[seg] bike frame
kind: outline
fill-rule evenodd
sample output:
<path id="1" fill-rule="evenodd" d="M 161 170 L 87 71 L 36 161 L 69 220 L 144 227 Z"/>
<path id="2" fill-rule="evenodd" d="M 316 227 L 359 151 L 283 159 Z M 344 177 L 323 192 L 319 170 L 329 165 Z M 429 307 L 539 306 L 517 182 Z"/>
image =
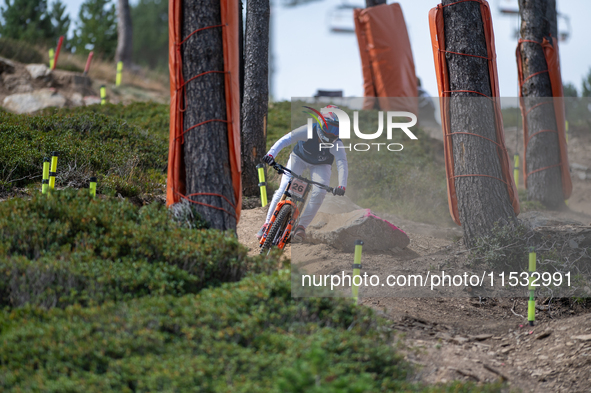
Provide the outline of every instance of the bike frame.
<path id="1" fill-rule="evenodd" d="M 287 204 L 292 206 L 292 214 L 283 233 L 278 233 L 279 239 L 276 245 L 279 249 L 283 249 L 288 242 L 289 242 L 292 229 L 299 218 L 304 202 L 307 201 L 309 193 L 313 187 L 315 185 L 325 189 L 330 192 L 334 192 L 333 188 L 324 185 L 307 179 L 301 176 L 295 174 L 287 168 L 281 165 L 276 163 L 273 167 L 278 173 L 282 174 L 289 173 L 291 177 L 280 200 L 277 205 L 260 241 L 260 247 L 265 243 L 268 233 L 273 225 L 282 207 Z M 307 184 L 302 199 L 291 195 L 290 191 L 294 178 L 303 181 Z"/>

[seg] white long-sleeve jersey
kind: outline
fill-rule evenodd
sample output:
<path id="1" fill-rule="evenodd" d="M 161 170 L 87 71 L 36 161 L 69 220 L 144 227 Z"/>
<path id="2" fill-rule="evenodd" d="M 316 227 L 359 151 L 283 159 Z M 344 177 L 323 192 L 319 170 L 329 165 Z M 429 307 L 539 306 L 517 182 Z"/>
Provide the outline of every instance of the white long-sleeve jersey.
<path id="1" fill-rule="evenodd" d="M 336 162 L 339 186 L 346 187 L 348 175 L 348 166 L 346 154 L 344 146 L 341 140 L 339 139 L 334 142 L 328 151 L 334 158 Z M 276 142 L 269 151 L 268 154 L 276 157 L 281 150 L 289 145 L 295 145 L 301 142 L 303 143 L 308 141 L 307 130 L 307 126 L 304 125 L 285 135 Z M 293 152 L 306 161 L 307 158 L 297 153 L 297 149 Z M 318 138 L 315 134 L 313 137 Z M 327 165 L 325 164 L 317 164 L 320 165 Z"/>

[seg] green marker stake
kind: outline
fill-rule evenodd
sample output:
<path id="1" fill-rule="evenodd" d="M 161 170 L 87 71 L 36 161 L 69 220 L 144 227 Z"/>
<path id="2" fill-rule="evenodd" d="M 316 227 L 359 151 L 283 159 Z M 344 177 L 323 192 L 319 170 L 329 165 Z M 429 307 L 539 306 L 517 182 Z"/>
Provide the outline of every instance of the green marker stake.
<path id="1" fill-rule="evenodd" d="M 49 187 L 49 183 L 50 163 L 50 159 L 46 157 L 43 159 L 42 186 L 42 194 L 46 194 Z"/>
<path id="2" fill-rule="evenodd" d="M 58 153 L 54 151 L 55 152 L 52 152 L 50 172 L 49 173 L 49 188 L 53 190 L 55 187 L 55 181 L 57 173 L 57 169 Z"/>
<path id="3" fill-rule="evenodd" d="M 100 90 L 101 105 L 105 105 L 106 103 L 106 87 L 101 85 Z"/>
<path id="4" fill-rule="evenodd" d="M 119 87 L 121 83 L 122 77 L 123 62 L 121 61 L 120 60 L 117 64 L 116 82 L 116 86 Z"/>
<path id="5" fill-rule="evenodd" d="M 89 186 L 90 194 L 94 199 L 96 196 L 97 178 L 95 177 L 91 177 L 90 179 Z"/>
<path id="6" fill-rule="evenodd" d="M 261 199 L 262 207 L 266 206 L 268 201 L 267 200 L 266 182 L 265 180 L 264 165 L 260 164 L 256 166 L 257 170 L 258 170 L 259 182 L 258 186 L 260 187 Z"/>
<path id="7" fill-rule="evenodd" d="M 361 283 L 360 271 L 361 267 L 361 260 L 363 241 L 361 240 L 356 240 L 355 243 L 354 262 L 353 266 L 352 289 L 352 294 L 354 299 L 357 304 L 358 301 L 358 295 L 359 287 Z M 355 277 L 360 276 L 359 284 L 355 284 Z"/>
<path id="8" fill-rule="evenodd" d="M 53 48 L 50 48 L 49 51 L 49 68 L 53 70 L 55 58 L 55 53 Z"/>
<path id="9" fill-rule="evenodd" d="M 530 275 L 529 282 L 529 287 L 528 316 L 528 321 L 530 326 L 534 326 L 535 316 L 535 288 L 536 287 L 532 286 L 534 279 L 532 275 L 536 270 L 536 253 L 532 247 L 529 254 L 529 271 Z"/>
<path id="10" fill-rule="evenodd" d="M 519 156 L 520 155 L 516 154 L 514 156 L 514 178 L 516 186 L 517 188 L 519 185 Z"/>

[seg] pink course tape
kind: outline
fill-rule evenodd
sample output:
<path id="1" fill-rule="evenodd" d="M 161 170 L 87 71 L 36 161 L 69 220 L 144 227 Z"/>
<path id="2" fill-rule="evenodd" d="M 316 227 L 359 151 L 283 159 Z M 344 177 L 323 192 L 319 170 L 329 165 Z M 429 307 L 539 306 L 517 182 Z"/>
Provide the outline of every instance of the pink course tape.
<path id="1" fill-rule="evenodd" d="M 366 209 L 366 215 L 365 213 L 364 217 L 372 217 L 383 221 L 387 223 L 392 229 L 401 231 L 403 233 L 406 235 L 406 233 L 401 229 L 397 227 L 388 221 L 379 217 L 372 213 L 370 209 Z"/>

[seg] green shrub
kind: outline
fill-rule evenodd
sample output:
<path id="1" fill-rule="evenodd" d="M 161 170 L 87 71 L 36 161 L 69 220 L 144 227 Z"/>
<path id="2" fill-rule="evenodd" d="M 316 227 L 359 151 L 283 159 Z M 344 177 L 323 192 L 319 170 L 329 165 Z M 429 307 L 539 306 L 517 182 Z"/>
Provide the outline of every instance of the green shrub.
<path id="1" fill-rule="evenodd" d="M 63 307 L 70 304 L 100 304 L 106 301 L 115 301 L 150 295 L 178 295 L 197 292 L 204 284 L 197 275 L 189 273 L 176 266 L 161 262 L 150 263 L 144 260 L 132 261 L 128 258 L 116 261 L 97 258 L 91 258 L 78 254 L 73 254 L 64 259 L 45 256 L 33 261 L 24 257 L 0 257 L 0 274 L 7 280 L 0 282 L 0 305 L 21 306 L 27 304 L 32 304 L 47 308 L 56 307 Z"/>
<path id="2" fill-rule="evenodd" d="M 0 389 L 11 390 L 59 392 L 98 392 L 111 391 L 282 392 L 287 385 L 292 392 L 324 391 L 338 392 L 423 391 L 420 387 L 406 382 L 410 369 L 395 352 L 390 331 L 368 308 L 355 306 L 349 299 L 308 298 L 295 299 L 290 296 L 289 271 L 282 270 L 270 276 L 255 276 L 195 295 L 146 298 L 89 308 L 71 307 L 46 311 L 30 308 L 7 311 L 0 315 L 5 322 L 0 327 Z M 467 392 L 470 385 L 456 384 L 454 390 L 448 387 L 433 388 L 428 391 L 444 391 Z"/>
<path id="3" fill-rule="evenodd" d="M 98 191 L 109 188 L 126 196 L 132 196 L 142 192 L 163 192 L 161 184 L 167 167 L 168 144 L 163 142 L 162 132 L 156 133 L 133 125 L 115 117 L 87 111 L 70 116 L 62 114 L 39 116 L 16 115 L 0 112 L 0 182 L 6 186 L 24 186 L 40 180 L 43 157 L 49 156 L 53 150 L 59 152 L 57 185 L 61 186 L 82 187 L 86 185 L 90 176 L 99 176 Z M 154 181 L 146 171 L 151 169 L 157 171 L 161 176 Z M 133 186 L 122 186 L 123 182 Z"/>
<path id="4" fill-rule="evenodd" d="M 27 42 L 3 37 L 0 37 L 0 56 L 26 64 L 31 63 L 43 63 L 43 57 L 38 49 L 34 46 Z"/>
<path id="5" fill-rule="evenodd" d="M 0 282 L 0 305 L 19 307 L 27 303 L 47 307 L 61 307 L 78 302 L 84 305 L 153 294 L 174 294 L 195 293 L 203 288 L 241 279 L 249 269 L 256 272 L 273 270 L 275 264 L 271 259 L 247 258 L 247 250 L 239 244 L 236 238 L 219 231 L 208 230 L 184 229 L 172 220 L 167 209 L 157 203 L 139 208 L 126 201 L 112 200 L 92 200 L 85 191 L 70 190 L 35 196 L 29 200 L 14 198 L 0 204 L 0 275 L 5 278 Z"/>

